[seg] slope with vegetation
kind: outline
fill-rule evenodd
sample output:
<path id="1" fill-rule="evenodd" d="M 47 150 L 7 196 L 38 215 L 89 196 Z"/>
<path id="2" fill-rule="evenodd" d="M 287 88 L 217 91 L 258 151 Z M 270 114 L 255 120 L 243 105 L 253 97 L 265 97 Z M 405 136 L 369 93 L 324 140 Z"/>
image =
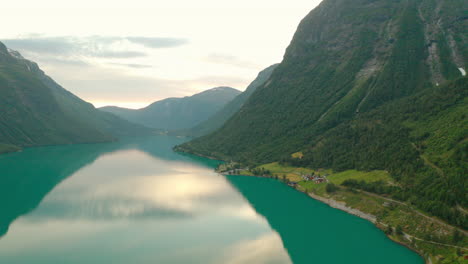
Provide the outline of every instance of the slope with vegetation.
<path id="1" fill-rule="evenodd" d="M 381 170 L 388 171 L 395 182 L 392 188 L 361 185 L 360 189 L 373 191 L 410 204 L 453 225 L 466 229 L 468 225 L 466 215 L 468 199 L 466 188 L 467 163 L 468 107 L 467 101 L 468 79 L 462 74 L 468 67 L 468 20 L 466 14 L 468 2 L 460 0 L 437 1 L 433 0 L 325 0 L 303 19 L 281 63 L 274 72 L 267 83 L 261 85 L 241 109 L 220 130 L 177 147 L 176 149 L 210 157 L 239 161 L 249 167 L 278 161 L 283 165 L 305 167 L 313 169 L 326 168 L 337 172 L 352 169 L 363 171 Z"/>
<path id="2" fill-rule="evenodd" d="M 468 79 L 466 77 L 440 87 L 402 99 L 360 116 L 353 120 L 342 124 L 320 136 L 312 147 L 305 150 L 303 159 L 289 158 L 282 159 L 284 162 L 300 166 L 323 167 L 341 170 L 352 168 L 363 170 L 387 169 L 403 188 L 388 193 L 401 200 L 407 200 L 424 210 L 440 217 L 453 224 L 467 228 L 468 224 L 464 211 L 458 208 L 468 208 L 468 198 L 466 176 L 468 172 L 467 156 L 468 144 L 467 138 L 468 132 Z"/>
<path id="3" fill-rule="evenodd" d="M 464 225 L 458 211 L 450 209 L 457 205 L 466 206 L 466 196 L 462 194 L 464 162 L 463 158 L 466 153 L 466 77 L 461 79 L 461 73 L 442 74 L 436 83 L 431 83 L 431 68 L 452 64 L 464 69 L 467 65 L 458 65 L 456 57 L 464 56 L 464 52 L 460 52 L 466 45 L 467 22 L 460 7 L 467 6 L 465 1 L 452 0 L 443 2 L 424 0 L 390 1 L 386 0 L 368 1 L 329 0 L 323 2 L 303 20 L 281 63 L 270 78 L 269 82 L 261 86 L 235 116 L 216 132 L 183 145 L 178 148 L 208 156 L 252 162 L 259 164 L 282 160 L 288 161 L 291 153 L 304 150 L 305 157 L 301 159 L 302 165 L 340 169 L 382 169 L 391 170 L 394 177 L 410 188 L 430 174 L 421 170 L 437 171 L 434 166 L 425 166 L 439 160 L 440 165 L 450 169 L 444 175 L 450 179 L 441 191 L 447 194 L 443 197 L 439 194 L 426 194 L 428 189 L 418 192 L 432 201 L 423 207 L 459 225 Z M 432 46 L 425 41 L 428 21 L 439 20 L 439 34 L 445 34 L 452 44 L 445 46 L 453 56 L 437 56 L 438 63 L 428 64 Z M 411 145 L 411 138 L 417 138 L 422 141 Z M 450 205 L 445 210 L 439 203 Z M 427 146 L 419 146 L 425 138 Z M 442 47 L 434 53 L 444 53 Z M 422 163 L 423 157 L 430 162 Z M 437 12 L 430 16 L 428 12 Z"/>
<path id="4" fill-rule="evenodd" d="M 188 135 L 194 137 L 199 137 L 210 133 L 222 127 L 223 124 L 228 120 L 243 106 L 250 96 L 254 93 L 257 88 L 267 82 L 274 70 L 278 64 L 274 64 L 261 71 L 253 82 L 249 84 L 245 91 L 238 95 L 233 100 L 228 103 L 219 111 L 205 121 L 188 130 L 183 131 L 179 131 L 178 134 Z"/>
<path id="5" fill-rule="evenodd" d="M 40 69 L 37 64 L 23 58 L 18 52 L 10 50 L 0 42 L 0 153 L 14 151 L 22 147 L 43 145 L 100 142 L 116 140 L 116 136 L 134 134 L 146 134 L 151 133 L 149 129 L 129 122 L 110 114 L 101 112 L 96 109 L 90 104 L 80 99 L 57 84 Z"/>
<path id="6" fill-rule="evenodd" d="M 434 87 L 437 83 L 431 83 L 431 68 L 454 62 L 451 57 L 438 56 L 439 63 L 428 66 L 429 50 L 434 50 L 425 39 L 425 27 L 420 17 L 426 6 L 439 2 L 410 0 L 394 1 L 383 0 L 375 1 L 325 1 L 303 20 L 281 63 L 271 77 L 269 82 L 262 85 L 238 113 L 217 132 L 207 137 L 188 143 L 185 147 L 193 146 L 197 151 L 219 156 L 254 159 L 257 163 L 280 159 L 286 152 L 293 153 L 307 144 L 312 145 L 315 137 L 340 124 L 389 101 L 411 95 L 417 92 Z M 449 25 L 440 25 L 453 40 L 454 50 L 466 46 L 466 29 L 456 23 L 467 25 L 467 21 L 460 7 L 458 13 L 453 15 Z M 465 1 L 451 0 L 440 3 L 442 11 L 448 8 L 450 3 L 455 6 L 467 5 Z M 444 22 L 447 11 L 435 16 L 426 15 L 426 19 L 438 19 Z M 459 71 L 453 76 L 447 75 L 444 80 L 462 77 Z M 467 68 L 467 65 L 456 65 L 461 68 Z M 457 51 L 457 57 L 463 53 Z"/>

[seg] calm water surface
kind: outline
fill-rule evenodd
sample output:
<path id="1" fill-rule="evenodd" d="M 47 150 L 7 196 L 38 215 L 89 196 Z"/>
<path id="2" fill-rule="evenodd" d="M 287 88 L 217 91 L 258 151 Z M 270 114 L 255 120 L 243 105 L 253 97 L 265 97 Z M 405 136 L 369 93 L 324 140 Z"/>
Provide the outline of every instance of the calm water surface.
<path id="1" fill-rule="evenodd" d="M 370 223 L 313 200 L 274 180 L 237 176 L 222 177 L 212 171 L 218 162 L 192 156 L 177 154 L 172 151 L 172 146 L 182 143 L 184 139 L 162 136 L 124 140 L 118 143 L 79 145 L 34 148 L 18 153 L 0 156 L 0 263 L 11 264 L 67 264 L 110 263 L 115 264 L 180 263 L 325 263 L 377 263 L 422 264 L 422 260 L 417 254 L 391 241 Z"/>

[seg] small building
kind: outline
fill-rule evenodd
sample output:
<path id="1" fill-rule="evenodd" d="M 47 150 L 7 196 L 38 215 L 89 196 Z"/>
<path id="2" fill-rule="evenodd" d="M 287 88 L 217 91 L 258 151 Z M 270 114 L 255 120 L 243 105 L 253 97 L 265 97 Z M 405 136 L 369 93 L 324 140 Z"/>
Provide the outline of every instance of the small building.
<path id="1" fill-rule="evenodd" d="M 314 182 L 317 184 L 322 183 L 326 181 L 325 178 L 319 177 L 318 177 L 314 179 Z"/>

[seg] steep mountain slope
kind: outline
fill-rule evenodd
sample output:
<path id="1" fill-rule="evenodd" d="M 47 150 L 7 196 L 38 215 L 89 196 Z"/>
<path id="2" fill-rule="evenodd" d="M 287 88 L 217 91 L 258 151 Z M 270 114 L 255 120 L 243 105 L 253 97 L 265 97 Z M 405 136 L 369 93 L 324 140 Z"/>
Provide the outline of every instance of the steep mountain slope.
<path id="1" fill-rule="evenodd" d="M 466 172 L 466 139 L 468 106 L 466 100 L 467 81 L 462 76 L 468 67 L 468 18 L 466 14 L 468 2 L 461 0 L 325 0 L 302 21 L 281 63 L 267 82 L 258 89 L 241 109 L 218 131 L 180 146 L 179 150 L 192 152 L 207 156 L 250 162 L 258 164 L 281 160 L 315 168 L 323 167 L 338 170 L 357 168 L 389 170 L 402 184 L 402 192 L 393 195 L 413 201 L 420 207 L 456 224 L 466 227 L 467 222 L 459 206 L 466 208 L 466 181 L 462 180 Z M 305 154 L 303 161 L 290 159 L 290 154 L 302 150 Z"/>
<path id="2" fill-rule="evenodd" d="M 231 87 L 216 87 L 189 97 L 179 98 L 170 98 L 155 102 L 144 108 L 136 110 L 111 106 L 100 108 L 101 110 L 115 114 L 130 121 L 154 128 L 169 130 L 188 129 L 204 121 L 218 111 L 241 92 Z"/>
<path id="3" fill-rule="evenodd" d="M 82 122 L 87 123 L 100 130 L 110 134 L 115 137 L 139 135 L 146 135 L 151 134 L 154 130 L 144 126 L 131 122 L 116 115 L 96 109 L 93 105 L 82 100 L 59 85 L 52 79 L 41 71 L 35 66 L 35 68 L 32 64 L 31 69 L 37 68 L 38 69 L 37 74 L 41 80 L 52 92 L 57 102 L 65 114 L 81 120 Z"/>
<path id="4" fill-rule="evenodd" d="M 465 58 L 467 42 L 467 21 L 462 10 L 467 6 L 466 1 L 458 0 L 443 1 L 419 0 L 403 0 L 399 1 L 379 0 L 325 0 L 302 21 L 281 63 L 271 77 L 269 82 L 261 86 L 244 106 L 221 130 L 210 136 L 191 143 L 196 150 L 201 145 L 210 146 L 210 152 L 216 152 L 220 155 L 253 158 L 259 162 L 278 159 L 286 152 L 293 152 L 309 142 L 316 136 L 344 121 L 392 100 L 406 96 L 442 83 L 449 79 L 461 78 L 461 72 L 457 68 L 467 68 L 467 60 L 455 58 Z M 438 21 L 438 35 L 443 35 L 452 44 L 444 45 L 430 37 L 436 33 L 426 33 L 429 21 Z M 431 69 L 444 67 L 451 69 L 445 74 L 441 74 L 435 82 L 429 82 L 438 74 Z M 447 52 L 451 56 L 439 56 Z M 432 61 L 429 53 L 434 55 Z"/>
<path id="5" fill-rule="evenodd" d="M 304 149 L 302 160 L 286 156 L 283 162 L 299 166 L 308 166 L 318 168 L 333 168 L 338 171 L 352 168 L 360 170 L 386 169 L 404 188 L 388 193 L 396 198 L 410 201 L 424 210 L 445 219 L 452 224 L 468 228 L 468 223 L 465 213 L 460 208 L 468 208 L 468 199 L 466 175 L 468 175 L 468 140 L 468 78 L 464 77 L 446 84 L 387 104 L 348 122 L 344 122 L 320 136 L 311 147 Z"/>
<path id="6" fill-rule="evenodd" d="M 28 146 L 93 142 L 113 141 L 118 134 L 149 132 L 147 128 L 131 124 L 115 116 L 111 116 L 107 113 L 101 113 L 90 104 L 78 98 L 61 87 L 42 72 L 36 64 L 23 58 L 18 52 L 9 50 L 0 42 L 0 134 L 1 152 L 7 152 L 16 148 L 11 146 Z M 122 133 L 113 133 L 117 131 Z"/>
<path id="7" fill-rule="evenodd" d="M 227 104 L 219 111 L 207 120 L 188 130 L 179 132 L 182 134 L 189 135 L 194 137 L 198 137 L 209 134 L 219 128 L 240 109 L 243 105 L 258 87 L 264 84 L 269 78 L 278 64 L 274 64 L 261 71 L 253 82 L 247 87 L 245 91 L 240 94 Z"/>

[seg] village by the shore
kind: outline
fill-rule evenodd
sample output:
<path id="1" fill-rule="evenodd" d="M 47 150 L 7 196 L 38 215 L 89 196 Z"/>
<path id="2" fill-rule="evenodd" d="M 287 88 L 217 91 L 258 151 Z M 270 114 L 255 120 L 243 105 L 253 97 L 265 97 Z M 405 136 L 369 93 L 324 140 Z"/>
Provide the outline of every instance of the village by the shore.
<path id="1" fill-rule="evenodd" d="M 423 243 L 441 246 L 443 248 L 452 248 L 464 252 L 468 252 L 467 248 L 432 241 L 425 239 L 403 232 L 400 226 L 393 226 L 387 223 L 383 222 L 380 216 L 372 214 L 364 207 L 364 211 L 349 205 L 337 196 L 332 194 L 338 190 L 345 190 L 346 188 L 336 186 L 330 178 L 331 175 L 327 171 L 322 169 L 314 170 L 307 170 L 307 172 L 293 172 L 294 180 L 291 179 L 291 173 L 288 175 L 275 171 L 271 171 L 267 168 L 262 167 L 250 168 L 233 162 L 220 165 L 216 170 L 220 175 L 228 175 L 251 176 L 276 179 L 283 182 L 292 188 L 308 195 L 309 197 L 324 203 L 330 206 L 369 221 L 385 232 L 388 237 L 398 243 L 416 252 L 422 256 L 427 264 L 432 264 L 434 259 L 439 259 L 444 257 L 441 255 L 436 255 L 429 253 L 417 243 Z M 351 189 L 356 194 L 365 199 L 376 198 L 381 199 L 381 206 L 389 208 L 396 204 L 400 204 L 410 207 L 403 203 L 377 195 Z M 410 208 L 416 215 L 423 216 L 424 220 L 430 219 L 431 225 L 440 221 L 415 210 Z M 304 187 L 304 185 L 325 189 L 324 193 L 311 191 Z M 446 224 L 440 224 L 449 230 L 459 230 Z M 466 232 L 459 231 L 464 234 Z M 335 197 L 339 198 L 338 201 Z"/>

